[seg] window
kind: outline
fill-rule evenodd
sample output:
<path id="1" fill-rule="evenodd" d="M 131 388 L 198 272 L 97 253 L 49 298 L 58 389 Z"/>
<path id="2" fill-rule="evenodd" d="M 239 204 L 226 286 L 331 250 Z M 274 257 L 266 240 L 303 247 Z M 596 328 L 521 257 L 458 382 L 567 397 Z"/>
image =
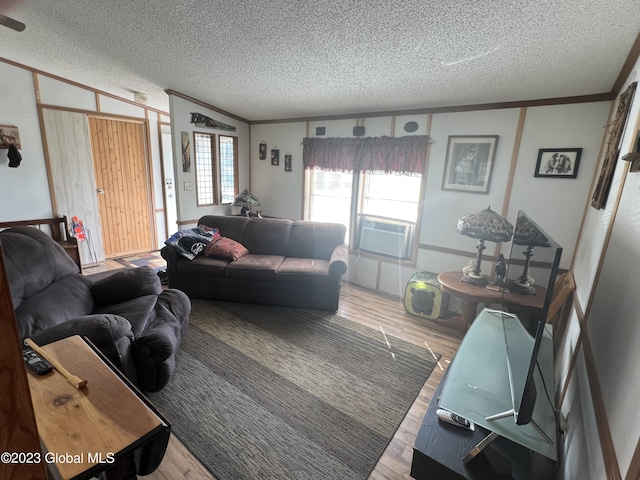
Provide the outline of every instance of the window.
<path id="1" fill-rule="evenodd" d="M 306 172 L 306 186 L 305 219 L 313 221 L 342 223 L 347 229 L 346 240 L 350 244 L 351 207 L 353 198 L 360 198 L 357 213 L 416 223 L 417 219 L 422 179 L 420 174 L 406 175 L 368 172 L 359 175 L 349 172 L 340 172 L 309 168 Z"/>
<path id="2" fill-rule="evenodd" d="M 238 182 L 237 178 L 238 166 L 238 142 L 237 137 L 219 135 L 218 156 L 220 161 L 216 162 L 216 138 L 215 134 L 194 132 L 196 183 L 197 206 L 203 206 L 232 203 L 238 192 Z"/>
<path id="3" fill-rule="evenodd" d="M 418 209 L 422 177 L 418 174 L 407 175 L 366 172 L 363 176 L 360 197 L 360 213 L 379 216 L 412 222 L 416 222 L 418 215 Z"/>
<path id="4" fill-rule="evenodd" d="M 396 258 L 410 258 L 414 243 L 413 235 L 420 211 L 420 196 L 423 186 L 429 140 L 429 136 L 405 136 L 357 139 L 347 138 L 323 138 L 311 137 L 303 139 L 303 160 L 306 178 L 305 219 L 320 221 L 338 222 L 347 226 L 347 242 L 353 247 L 359 245 L 365 251 L 362 241 L 368 245 L 367 251 Z M 350 227 L 362 230 L 349 233 Z M 394 242 L 398 244 L 390 248 L 388 244 Z M 361 233 L 366 230 L 366 237 Z"/>
<path id="5" fill-rule="evenodd" d="M 342 223 L 347 229 L 346 239 L 348 244 L 349 235 L 351 202 L 353 187 L 353 173 L 329 171 L 318 169 L 307 169 L 306 174 L 307 190 L 306 213 L 305 218 L 312 221 Z"/>
<path id="6" fill-rule="evenodd" d="M 214 205 L 216 200 L 215 181 L 215 135 L 203 133 L 194 132 L 194 146 L 196 177 L 196 192 L 197 206 L 201 206 Z"/>
<path id="7" fill-rule="evenodd" d="M 233 202 L 235 197 L 238 193 L 237 169 L 238 155 L 238 146 L 237 137 L 224 136 L 220 135 L 219 138 L 220 172 L 220 190 L 221 194 L 220 203 L 224 204 Z"/>

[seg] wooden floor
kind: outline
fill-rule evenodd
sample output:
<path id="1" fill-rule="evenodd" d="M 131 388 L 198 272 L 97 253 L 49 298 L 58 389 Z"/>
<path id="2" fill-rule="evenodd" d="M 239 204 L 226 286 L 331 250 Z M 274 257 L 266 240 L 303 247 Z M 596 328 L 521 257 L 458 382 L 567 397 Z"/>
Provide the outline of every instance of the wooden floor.
<path id="1" fill-rule="evenodd" d="M 462 337 L 460 332 L 411 315 L 406 312 L 401 299 L 371 291 L 352 284 L 343 283 L 338 314 L 346 318 L 378 330 L 382 328 L 387 334 L 430 349 L 441 356 L 440 362 L 435 368 L 401 425 L 371 474 L 370 479 L 410 479 L 410 472 L 413 444 L 425 412 L 435 390 L 458 347 Z M 171 480 L 179 478 L 198 480 L 216 479 L 188 450 L 176 437 L 172 435 L 167 452 L 159 468 L 150 475 L 139 478 L 159 480 Z"/>

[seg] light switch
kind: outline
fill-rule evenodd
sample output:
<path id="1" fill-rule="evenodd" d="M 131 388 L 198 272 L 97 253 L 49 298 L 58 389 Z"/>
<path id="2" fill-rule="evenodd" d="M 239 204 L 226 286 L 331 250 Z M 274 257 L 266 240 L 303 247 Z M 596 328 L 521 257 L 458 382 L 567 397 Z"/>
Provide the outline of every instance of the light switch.
<path id="1" fill-rule="evenodd" d="M 184 182 L 184 189 L 185 191 L 189 191 L 193 190 L 193 186 L 192 182 Z"/>

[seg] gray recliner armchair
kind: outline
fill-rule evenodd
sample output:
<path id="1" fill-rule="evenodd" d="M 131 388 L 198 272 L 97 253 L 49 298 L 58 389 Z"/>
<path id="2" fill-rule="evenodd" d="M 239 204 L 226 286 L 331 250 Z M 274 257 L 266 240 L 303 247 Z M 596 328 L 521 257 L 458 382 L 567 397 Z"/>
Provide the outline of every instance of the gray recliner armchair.
<path id="1" fill-rule="evenodd" d="M 111 275 L 95 280 L 80 273 L 77 266 L 60 246 L 44 232 L 32 227 L 15 227 L 0 232 L 0 237 L 19 333 L 22 339 L 29 337 L 37 344 L 42 345 L 73 335 L 85 336 L 99 349 L 135 384 L 143 391 L 154 392 L 164 388 L 175 368 L 175 354 L 187 329 L 191 305 L 189 298 L 181 291 L 173 289 L 163 290 L 159 278 L 151 268 L 145 267 L 117 271 Z"/>

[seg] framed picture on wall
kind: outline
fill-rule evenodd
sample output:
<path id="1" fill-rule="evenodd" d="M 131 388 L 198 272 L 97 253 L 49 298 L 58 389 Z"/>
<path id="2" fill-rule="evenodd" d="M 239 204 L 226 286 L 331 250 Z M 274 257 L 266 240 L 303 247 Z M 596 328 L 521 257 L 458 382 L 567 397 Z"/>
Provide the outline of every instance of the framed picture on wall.
<path id="1" fill-rule="evenodd" d="M 582 148 L 559 148 L 555 149 L 539 149 L 535 172 L 535 177 L 568 178 L 576 179 L 581 156 Z"/>
<path id="2" fill-rule="evenodd" d="M 284 155 L 284 168 L 285 172 L 291 172 L 292 165 L 292 155 L 289 153 L 288 153 Z"/>
<path id="3" fill-rule="evenodd" d="M 489 192 L 489 186 L 498 138 L 498 136 L 449 136 L 442 185 L 442 190 L 453 190 L 480 193 L 485 193 Z"/>
<path id="4" fill-rule="evenodd" d="M 271 165 L 279 165 L 279 149 L 272 149 L 271 152 Z"/>
<path id="5" fill-rule="evenodd" d="M 601 169 L 592 198 L 591 206 L 596 209 L 601 209 L 605 207 L 608 196 L 614 175 L 616 162 L 620 153 L 621 144 L 629 114 L 629 110 L 632 103 L 637 86 L 637 82 L 632 82 L 620 96 L 615 117 L 607 126 L 608 128 L 605 153 Z"/>
<path id="6" fill-rule="evenodd" d="M 190 134 L 187 132 L 181 132 L 181 142 L 182 160 L 182 164 L 183 172 L 191 172 L 190 144 Z"/>

